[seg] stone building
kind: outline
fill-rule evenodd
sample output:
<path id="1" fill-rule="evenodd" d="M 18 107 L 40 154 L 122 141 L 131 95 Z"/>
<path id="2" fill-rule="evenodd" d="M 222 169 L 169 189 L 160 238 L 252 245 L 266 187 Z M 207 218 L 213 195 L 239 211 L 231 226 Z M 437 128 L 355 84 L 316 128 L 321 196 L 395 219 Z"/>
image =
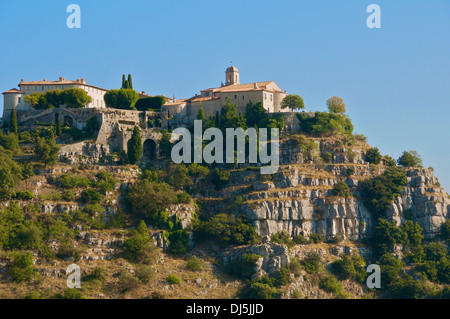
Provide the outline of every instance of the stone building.
<path id="1" fill-rule="evenodd" d="M 281 102 L 287 94 L 286 91 L 282 91 L 280 87 L 273 81 L 258 82 L 243 84 L 240 83 L 240 72 L 236 67 L 232 66 L 225 70 L 226 82 L 219 87 L 201 90 L 201 94 L 188 99 L 182 99 L 166 103 L 162 110 L 174 118 L 175 122 L 182 124 L 188 124 L 195 120 L 201 104 L 206 117 L 213 115 L 220 114 L 221 110 L 227 99 L 232 103 L 237 104 L 240 111 L 245 113 L 245 107 L 250 101 L 254 104 L 261 102 L 268 113 L 280 112 L 281 108 Z"/>

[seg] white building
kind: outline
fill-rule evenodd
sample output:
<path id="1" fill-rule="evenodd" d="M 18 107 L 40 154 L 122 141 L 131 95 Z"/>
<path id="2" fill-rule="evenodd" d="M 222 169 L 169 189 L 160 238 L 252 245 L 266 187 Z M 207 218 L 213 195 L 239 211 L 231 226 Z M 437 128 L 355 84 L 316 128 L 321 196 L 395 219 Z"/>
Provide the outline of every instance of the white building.
<path id="1" fill-rule="evenodd" d="M 45 79 L 41 81 L 22 81 L 18 84 L 21 89 L 12 89 L 2 93 L 4 96 L 3 122 L 8 122 L 13 108 L 17 111 L 25 111 L 33 108 L 23 99 L 24 95 L 28 95 L 34 93 L 43 93 L 50 90 L 60 90 L 72 88 L 82 88 L 88 95 L 92 97 L 92 102 L 85 106 L 89 108 L 102 108 L 106 107 L 104 100 L 104 95 L 108 90 L 88 84 L 87 85 L 85 79 L 77 79 L 76 81 L 70 80 L 60 77 L 58 81 L 48 81 Z"/>

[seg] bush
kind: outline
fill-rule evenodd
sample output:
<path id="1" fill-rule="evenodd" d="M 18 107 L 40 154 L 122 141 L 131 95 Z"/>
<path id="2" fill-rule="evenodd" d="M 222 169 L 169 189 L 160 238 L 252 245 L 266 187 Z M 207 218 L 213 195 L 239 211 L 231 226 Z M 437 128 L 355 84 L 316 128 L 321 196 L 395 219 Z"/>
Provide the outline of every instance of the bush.
<path id="1" fill-rule="evenodd" d="M 373 164 L 378 164 L 381 162 L 382 158 L 382 156 L 377 147 L 369 149 L 366 153 L 365 160 L 370 163 Z"/>
<path id="2" fill-rule="evenodd" d="M 407 275 L 401 278 L 392 285 L 391 290 L 391 295 L 393 299 L 422 299 L 426 297 L 427 293 L 426 288 L 422 282 L 418 281 Z"/>
<path id="3" fill-rule="evenodd" d="M 308 252 L 305 258 L 301 262 L 306 272 L 310 274 L 319 272 L 322 267 L 321 258 L 319 254 L 315 252 Z"/>
<path id="4" fill-rule="evenodd" d="M 377 219 L 385 216 L 385 212 L 390 206 L 396 196 L 400 195 L 403 187 L 406 186 L 407 181 L 405 172 L 396 167 L 387 167 L 386 171 L 381 175 L 361 182 L 361 194 L 363 199 L 363 203 L 374 216 Z"/>
<path id="5" fill-rule="evenodd" d="M 75 261 L 79 261 L 81 258 L 81 252 L 69 242 L 68 242 L 61 244 L 56 255 L 57 257 L 62 259 L 71 258 Z"/>
<path id="6" fill-rule="evenodd" d="M 187 252 L 187 248 L 186 247 L 188 243 L 190 236 L 189 232 L 183 229 L 181 229 L 170 232 L 168 238 L 169 241 L 168 252 L 172 254 L 178 255 L 182 255 L 186 253 Z"/>
<path id="7" fill-rule="evenodd" d="M 158 226 L 156 225 L 159 221 L 159 214 L 165 211 L 167 207 L 175 202 L 175 193 L 169 185 L 165 183 L 159 183 L 146 180 L 141 180 L 131 186 L 129 191 L 126 196 L 126 198 L 130 206 L 132 214 L 145 217 L 149 219 L 153 225 Z"/>
<path id="8" fill-rule="evenodd" d="M 169 284 L 180 284 L 181 282 L 181 280 L 177 275 L 173 274 L 169 274 L 167 278 L 166 279 Z"/>
<path id="9" fill-rule="evenodd" d="M 205 221 L 199 221 L 194 227 L 194 233 L 197 240 L 214 240 L 227 245 L 239 245 L 251 243 L 256 239 L 256 230 L 245 217 L 236 217 L 235 215 L 222 213 L 216 215 Z"/>
<path id="10" fill-rule="evenodd" d="M 78 175 L 63 174 L 59 179 L 59 182 L 61 187 L 71 189 L 79 187 L 87 187 L 92 185 L 92 181 L 88 178 L 84 176 Z"/>
<path id="11" fill-rule="evenodd" d="M 295 275 L 295 276 L 299 276 L 301 273 L 302 268 L 301 265 L 297 259 L 293 258 L 290 263 L 288 267 L 289 272 Z"/>
<path id="12" fill-rule="evenodd" d="M 281 232 L 274 234 L 271 235 L 271 241 L 275 243 L 282 244 L 284 244 L 288 246 L 292 246 L 294 243 L 291 239 L 290 235 L 286 232 L 288 231 L 281 231 Z"/>
<path id="13" fill-rule="evenodd" d="M 331 271 L 339 280 L 343 280 L 352 278 L 356 275 L 356 271 L 354 265 L 353 266 L 353 261 L 349 255 L 345 255 L 343 258 L 335 261 L 331 264 Z"/>
<path id="14" fill-rule="evenodd" d="M 135 274 L 136 276 L 142 283 L 147 284 L 149 283 L 151 279 L 155 276 L 156 272 L 155 270 L 150 267 L 145 265 L 139 264 L 140 265 L 136 265 Z"/>
<path id="15" fill-rule="evenodd" d="M 177 203 L 182 203 L 189 204 L 191 201 L 191 196 L 187 193 L 186 192 L 182 192 L 182 193 L 177 194 Z"/>
<path id="16" fill-rule="evenodd" d="M 217 168 L 213 171 L 212 176 L 212 181 L 214 185 L 218 188 L 224 187 L 228 182 L 230 177 L 230 172 L 226 170 L 222 170 L 218 168 Z"/>
<path id="17" fill-rule="evenodd" d="M 325 291 L 336 294 L 336 298 L 344 298 L 348 297 L 348 293 L 347 295 L 343 290 L 343 287 L 341 283 L 332 275 L 327 275 L 326 277 L 322 279 L 319 285 L 319 287 Z"/>
<path id="18" fill-rule="evenodd" d="M 98 203 L 101 201 L 102 197 L 98 192 L 92 189 L 86 189 L 88 190 L 83 190 L 81 194 L 81 201 L 87 204 L 93 204 Z"/>
<path id="19" fill-rule="evenodd" d="M 314 243 L 318 244 L 316 243 L 324 242 L 325 238 L 324 235 L 320 234 L 311 234 L 309 238 L 310 242 Z"/>
<path id="20" fill-rule="evenodd" d="M 103 267 L 95 267 L 92 272 L 84 278 L 86 281 L 97 280 L 103 282 L 105 279 L 105 271 Z"/>
<path id="21" fill-rule="evenodd" d="M 317 137 L 330 136 L 334 134 L 338 134 L 351 135 L 353 132 L 353 125 L 348 117 L 344 115 L 340 114 L 335 114 L 323 112 L 316 112 L 314 117 L 309 117 L 309 115 L 304 113 L 298 113 L 297 116 L 303 131 L 309 135 L 315 136 Z"/>
<path id="22" fill-rule="evenodd" d="M 156 247 L 153 242 L 148 233 L 144 234 L 135 231 L 130 238 L 128 238 L 125 240 L 123 248 L 125 256 L 128 260 L 140 263 L 148 264 L 152 262 L 155 258 L 156 254 Z"/>
<path id="23" fill-rule="evenodd" d="M 119 274 L 119 289 L 123 292 L 130 291 L 138 287 L 140 283 L 138 278 L 136 277 L 124 270 L 122 270 Z"/>
<path id="24" fill-rule="evenodd" d="M 387 254 L 382 255 L 377 263 L 380 265 L 381 271 L 381 276 L 382 286 L 389 286 L 393 283 L 399 278 L 400 274 L 403 264 L 401 260 L 396 258 L 393 255 L 385 253 Z"/>
<path id="25" fill-rule="evenodd" d="M 186 268 L 192 271 L 197 271 L 201 270 L 202 266 L 202 262 L 200 259 L 195 256 L 191 256 L 187 258 L 186 264 Z"/>
<path id="26" fill-rule="evenodd" d="M 339 233 L 337 233 L 337 234 L 328 240 L 328 242 L 333 244 L 337 244 L 343 241 L 344 239 L 343 235 Z"/>
<path id="27" fill-rule="evenodd" d="M 74 288 L 69 288 L 65 289 L 63 294 L 58 294 L 54 297 L 57 299 L 85 299 L 85 297 L 78 289 Z"/>
<path id="28" fill-rule="evenodd" d="M 423 167 L 423 164 L 421 156 L 416 152 L 418 151 L 404 151 L 402 155 L 399 157 L 397 161 L 398 165 L 400 165 L 404 167 Z"/>
<path id="29" fill-rule="evenodd" d="M 273 287 L 270 286 L 270 285 L 259 282 L 252 282 L 247 289 L 246 294 L 246 298 L 251 299 L 272 299 L 276 297 L 277 293 L 277 289 Z"/>
<path id="30" fill-rule="evenodd" d="M 353 167 L 349 167 L 347 170 L 347 176 L 353 176 L 355 173 L 355 168 Z"/>
<path id="31" fill-rule="evenodd" d="M 341 181 L 334 185 L 332 190 L 332 192 L 331 190 L 333 196 L 337 196 L 346 198 L 351 196 L 352 194 L 349 187 L 348 186 L 345 182 Z"/>
<path id="32" fill-rule="evenodd" d="M 13 260 L 10 266 L 9 270 L 12 277 L 13 281 L 18 282 L 23 282 L 28 281 L 35 278 L 37 274 L 33 266 L 33 259 L 31 253 L 23 253 L 13 252 Z"/>
<path id="33" fill-rule="evenodd" d="M 295 244 L 304 245 L 309 243 L 309 240 L 304 237 L 304 236 L 300 234 L 298 235 L 293 237 L 293 241 Z"/>
<path id="34" fill-rule="evenodd" d="M 156 110 L 160 110 L 161 106 L 165 104 L 165 98 L 162 96 L 156 96 L 152 97 L 148 97 L 142 98 L 137 101 L 135 105 L 135 108 L 140 111 L 146 111 L 151 110 L 149 111 Z"/>

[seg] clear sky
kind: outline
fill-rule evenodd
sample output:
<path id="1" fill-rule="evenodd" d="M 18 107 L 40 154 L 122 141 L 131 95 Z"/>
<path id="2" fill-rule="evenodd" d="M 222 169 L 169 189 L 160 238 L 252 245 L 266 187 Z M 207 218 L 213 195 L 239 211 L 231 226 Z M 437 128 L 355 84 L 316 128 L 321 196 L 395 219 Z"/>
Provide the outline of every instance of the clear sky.
<path id="1" fill-rule="evenodd" d="M 382 153 L 397 157 L 405 150 L 416 150 L 422 155 L 425 167 L 432 166 L 442 185 L 450 192 L 450 1 L 446 0 L 371 0 L 314 0 L 269 1 L 263 0 L 183 1 L 39 0 L 0 0 L 0 92 L 16 87 L 20 80 L 55 80 L 62 76 L 68 79 L 86 78 L 87 83 L 109 89 L 120 87 L 122 73 L 132 73 L 134 89 L 179 98 L 190 97 L 204 88 L 219 86 L 225 75 L 224 71 L 231 63 L 240 69 L 241 83 L 274 80 L 283 90 L 303 96 L 307 110 L 326 110 L 325 101 L 335 95 L 342 97 L 347 105 L 347 113 L 353 121 L 356 132 L 366 135 L 370 144 L 379 147 Z M 66 24 L 67 16 L 66 8 L 71 2 L 81 6 L 81 29 L 69 29 Z M 366 7 L 373 2 L 381 7 L 381 29 L 368 29 Z"/>

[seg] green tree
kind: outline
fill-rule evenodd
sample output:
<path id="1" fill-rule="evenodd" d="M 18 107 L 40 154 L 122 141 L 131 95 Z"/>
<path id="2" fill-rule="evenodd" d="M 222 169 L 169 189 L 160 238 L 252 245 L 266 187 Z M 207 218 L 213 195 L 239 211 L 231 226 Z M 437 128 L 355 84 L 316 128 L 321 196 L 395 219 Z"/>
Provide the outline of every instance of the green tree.
<path id="1" fill-rule="evenodd" d="M 10 272 L 13 280 L 19 282 L 28 281 L 32 279 L 36 276 L 36 272 L 33 266 L 33 259 L 31 253 L 13 253 L 13 260 L 10 267 Z"/>
<path id="2" fill-rule="evenodd" d="M 89 96 L 83 89 L 77 88 L 69 88 L 71 89 L 66 89 L 62 91 L 62 92 L 64 99 L 64 103 L 67 107 L 72 108 L 82 108 L 86 106 L 87 104 L 92 102 L 92 97 Z"/>
<path id="3" fill-rule="evenodd" d="M 116 89 L 108 90 L 110 91 L 106 92 L 104 98 L 106 106 L 108 107 L 120 109 L 136 110 L 135 105 L 139 99 L 139 95 L 135 90 L 131 89 L 126 89 L 122 88 L 118 90 Z"/>
<path id="4" fill-rule="evenodd" d="M 202 105 L 200 102 L 199 110 L 197 116 L 197 120 L 199 120 L 203 121 L 203 124 L 206 124 L 204 123 L 206 119 L 204 111 L 202 107 Z"/>
<path id="5" fill-rule="evenodd" d="M 123 74 L 122 79 L 122 84 L 121 88 L 126 89 L 127 87 L 126 81 L 126 77 L 125 74 Z"/>
<path id="6" fill-rule="evenodd" d="M 130 164 L 136 164 L 139 160 L 142 154 L 143 150 L 141 137 L 139 128 L 135 125 L 132 136 L 128 142 L 127 143 L 128 152 L 127 153 Z"/>
<path id="7" fill-rule="evenodd" d="M 330 113 L 336 113 L 341 114 L 345 113 L 345 104 L 342 98 L 334 96 L 327 100 L 327 105 Z"/>
<path id="8" fill-rule="evenodd" d="M 227 98 L 225 103 L 222 107 L 222 112 L 220 118 L 220 127 L 224 132 L 226 128 L 236 128 L 240 127 L 245 130 L 247 128 L 245 119 L 242 114 L 242 113 L 238 111 L 238 107 L 237 104 L 231 103 L 229 99 Z"/>
<path id="9" fill-rule="evenodd" d="M 400 165 L 404 167 L 422 167 L 423 165 L 422 159 L 420 155 L 419 155 L 417 151 L 404 151 L 402 155 L 399 157 L 397 161 L 398 165 Z"/>
<path id="10" fill-rule="evenodd" d="M 260 128 L 266 127 L 268 122 L 268 116 L 267 112 L 263 106 L 263 103 L 261 102 L 254 104 L 250 101 L 249 102 L 246 106 L 246 110 L 245 117 L 247 122 L 247 126 L 250 127 L 254 127 L 256 126 Z"/>
<path id="11" fill-rule="evenodd" d="M 57 162 L 58 158 L 58 154 L 60 149 L 57 145 L 52 130 L 50 136 L 50 137 L 46 138 L 42 137 L 37 137 L 34 146 L 34 150 L 36 159 L 44 163 L 46 168 L 48 164 L 49 165 L 53 165 Z"/>
<path id="12" fill-rule="evenodd" d="M 366 153 L 366 161 L 373 164 L 378 164 L 381 162 L 382 156 L 377 147 L 369 149 Z"/>
<path id="13" fill-rule="evenodd" d="M 131 74 L 128 74 L 127 85 L 128 85 L 128 89 L 133 89 L 132 79 Z"/>
<path id="14" fill-rule="evenodd" d="M 281 107 L 283 109 L 287 108 L 288 109 L 293 109 L 295 110 L 304 109 L 305 107 L 303 99 L 298 95 L 288 95 L 282 100 Z"/>
<path id="15" fill-rule="evenodd" d="M 160 213 L 165 211 L 169 206 L 175 202 L 175 193 L 169 185 L 165 183 L 159 183 L 148 180 L 141 180 L 131 186 L 129 191 L 126 196 L 126 198 L 130 206 L 131 212 L 136 215 L 146 217 L 153 223 L 159 222 L 161 217 Z"/>
<path id="16" fill-rule="evenodd" d="M 11 112 L 10 123 L 10 132 L 11 132 L 17 135 L 18 131 L 17 115 L 15 109 L 15 108 L 13 108 Z"/>

